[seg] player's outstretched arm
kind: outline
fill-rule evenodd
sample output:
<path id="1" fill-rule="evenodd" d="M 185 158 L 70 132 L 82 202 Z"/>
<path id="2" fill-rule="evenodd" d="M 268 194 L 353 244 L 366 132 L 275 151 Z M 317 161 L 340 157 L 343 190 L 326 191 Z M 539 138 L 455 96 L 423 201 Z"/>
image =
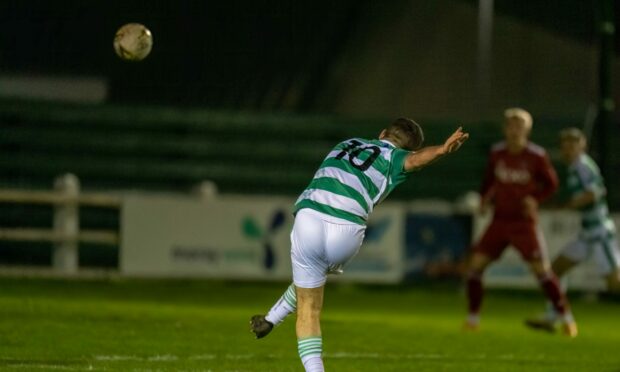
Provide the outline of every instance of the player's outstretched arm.
<path id="1" fill-rule="evenodd" d="M 404 168 L 407 172 L 419 169 L 431 163 L 440 157 L 447 154 L 457 151 L 468 138 L 469 134 L 462 131 L 462 127 L 460 127 L 441 145 L 425 147 L 418 151 L 410 153 L 405 160 Z"/>

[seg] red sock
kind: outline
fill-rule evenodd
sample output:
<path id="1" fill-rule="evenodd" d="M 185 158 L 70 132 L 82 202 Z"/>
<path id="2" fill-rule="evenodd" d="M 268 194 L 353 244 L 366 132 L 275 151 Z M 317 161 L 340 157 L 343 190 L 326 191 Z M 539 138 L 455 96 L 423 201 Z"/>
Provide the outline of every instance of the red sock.
<path id="1" fill-rule="evenodd" d="M 467 293 L 469 304 L 469 314 L 478 314 L 480 310 L 482 302 L 483 296 L 483 290 L 480 273 L 470 273 L 467 280 Z"/>
<path id="2" fill-rule="evenodd" d="M 563 315 L 565 314 L 569 307 L 566 298 L 561 291 L 557 278 L 554 274 L 550 273 L 538 278 L 542 288 L 546 296 L 552 304 L 557 313 Z"/>

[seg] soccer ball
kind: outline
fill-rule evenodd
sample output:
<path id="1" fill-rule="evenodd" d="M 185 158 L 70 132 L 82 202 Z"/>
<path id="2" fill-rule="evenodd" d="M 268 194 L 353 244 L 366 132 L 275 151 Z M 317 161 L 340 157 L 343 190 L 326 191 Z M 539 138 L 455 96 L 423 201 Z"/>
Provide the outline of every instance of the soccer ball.
<path id="1" fill-rule="evenodd" d="M 152 48 L 153 41 L 151 32 L 143 25 L 138 23 L 128 23 L 119 28 L 115 35 L 113 44 L 116 54 L 121 58 L 128 61 L 140 61 L 147 57 Z"/>

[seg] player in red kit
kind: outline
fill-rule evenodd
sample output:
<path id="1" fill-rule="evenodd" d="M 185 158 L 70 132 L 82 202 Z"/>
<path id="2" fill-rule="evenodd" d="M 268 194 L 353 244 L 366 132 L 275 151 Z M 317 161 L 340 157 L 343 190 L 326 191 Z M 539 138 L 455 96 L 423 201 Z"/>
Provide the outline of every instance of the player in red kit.
<path id="1" fill-rule="evenodd" d="M 500 257 L 506 247 L 510 245 L 517 249 L 538 279 L 543 291 L 562 319 L 564 333 L 572 337 L 577 336 L 577 328 L 566 298 L 560 289 L 557 279 L 550 266 L 543 237 L 537 226 L 537 215 L 538 205 L 554 193 L 558 186 L 558 178 L 543 148 L 534 144 L 528 140 L 532 125 L 531 115 L 525 110 L 518 108 L 509 108 L 504 113 L 504 130 L 505 140 L 493 146 L 481 189 L 481 212 L 485 211 L 491 203 L 494 204 L 494 215 L 492 221 L 481 239 L 474 247 L 468 270 L 467 281 L 467 291 L 469 303 L 469 314 L 465 324 L 465 329 L 474 330 L 479 326 L 479 314 L 483 296 L 482 279 L 483 274 L 488 265 Z"/>

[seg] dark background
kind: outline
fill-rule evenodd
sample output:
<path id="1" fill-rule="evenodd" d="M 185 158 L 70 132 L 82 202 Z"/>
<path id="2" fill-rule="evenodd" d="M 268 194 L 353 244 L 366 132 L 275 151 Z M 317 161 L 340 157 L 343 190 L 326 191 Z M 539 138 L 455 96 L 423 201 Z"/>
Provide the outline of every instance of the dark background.
<path id="1" fill-rule="evenodd" d="M 63 1 L 62 6 L 50 1 L 6 1 L 1 5 L 0 42 L 2 46 L 0 67 L 7 72 L 96 75 L 107 77 L 111 83 L 110 100 L 114 102 L 133 102 L 196 105 L 218 108 L 261 107 L 261 101 L 277 80 L 285 86 L 301 75 L 306 75 L 311 82 L 296 108 L 313 109 L 313 97 L 320 88 L 323 71 L 335 58 L 355 25 L 355 19 L 366 2 L 345 0 L 339 1 L 113 1 Z M 154 35 L 154 47 L 150 58 L 138 64 L 121 62 L 112 52 L 112 38 L 117 28 L 128 22 L 139 22 L 148 26 Z"/>
<path id="2" fill-rule="evenodd" d="M 290 110 L 355 113 L 355 109 L 338 108 L 338 99 L 332 100 L 334 92 L 348 87 L 338 83 L 338 63 L 344 64 L 344 74 L 357 74 L 346 69 L 351 59 L 358 59 L 370 46 L 359 47 L 360 41 L 371 39 L 370 31 L 387 30 L 399 23 L 409 23 L 416 45 L 404 46 L 416 51 L 417 58 L 432 51 L 425 47 L 421 39 L 428 40 L 439 31 L 449 32 L 452 39 L 475 31 L 477 1 L 396 1 L 380 2 L 367 0 L 261 1 L 118 1 L 29 1 L 5 0 L 0 3 L 0 73 L 87 75 L 103 77 L 109 81 L 109 102 L 121 102 L 187 105 L 215 108 L 285 109 Z M 597 1 L 575 0 L 551 0 L 503 1 L 495 1 L 495 15 L 529 28 L 586 48 L 596 46 Z M 155 42 L 152 54 L 146 61 L 136 64 L 122 62 L 112 52 L 112 39 L 116 29 L 126 22 L 142 22 L 151 29 Z M 414 27 L 416 23 L 429 30 L 436 17 L 449 18 L 452 9 L 470 8 L 471 27 L 461 32 L 463 25 L 452 21 L 427 36 Z M 536 58 L 538 45 L 529 45 L 524 58 Z M 431 40 L 433 46 L 444 44 L 446 49 L 453 48 L 448 40 Z M 442 115 L 460 111 L 443 103 Z M 443 91 L 434 91 L 425 85 L 419 85 L 427 94 L 441 95 Z M 429 84 L 438 79 L 438 71 L 429 71 Z M 495 30 L 495 43 L 502 42 L 502 29 Z M 462 39 L 462 43 L 475 50 L 475 40 Z M 403 32 L 393 31 L 388 37 L 396 42 Z M 448 59 L 464 58 L 455 49 Z M 531 93 L 524 91 L 510 99 L 514 101 Z M 546 62 L 542 60 L 538 63 L 562 64 L 562 60 Z M 410 13 L 410 19 L 402 20 L 399 15 Z M 377 106 L 376 113 L 390 112 Z M 411 61 L 411 68 L 416 69 L 416 61 Z M 376 45 L 377 54 L 383 51 Z M 456 70 L 442 73 L 455 74 Z M 616 52 L 620 49 L 616 40 Z M 577 94 L 569 91 L 565 95 Z"/>

